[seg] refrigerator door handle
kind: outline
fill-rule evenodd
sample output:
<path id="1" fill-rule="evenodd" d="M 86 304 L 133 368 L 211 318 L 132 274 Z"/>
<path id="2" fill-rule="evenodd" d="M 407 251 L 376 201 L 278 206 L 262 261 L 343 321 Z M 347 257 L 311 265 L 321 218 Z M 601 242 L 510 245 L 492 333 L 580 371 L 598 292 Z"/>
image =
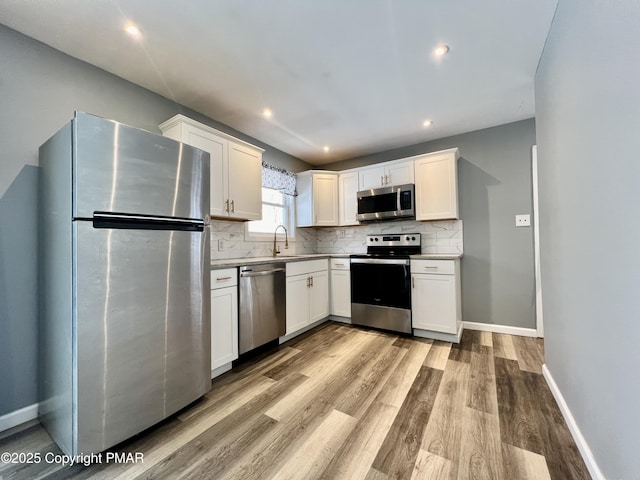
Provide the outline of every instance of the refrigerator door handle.
<path id="1" fill-rule="evenodd" d="M 127 229 L 152 230 L 175 230 L 198 231 L 203 231 L 205 226 L 204 220 L 175 217 L 170 217 L 154 215 L 142 215 L 121 213 L 101 212 L 96 211 L 93 215 L 93 228 Z"/>

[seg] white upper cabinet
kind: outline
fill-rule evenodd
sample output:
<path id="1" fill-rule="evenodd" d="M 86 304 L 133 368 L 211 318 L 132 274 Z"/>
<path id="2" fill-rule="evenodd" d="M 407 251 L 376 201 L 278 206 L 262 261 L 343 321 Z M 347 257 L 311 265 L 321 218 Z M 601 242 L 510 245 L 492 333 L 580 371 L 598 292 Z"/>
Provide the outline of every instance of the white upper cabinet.
<path id="1" fill-rule="evenodd" d="M 358 225 L 357 216 L 357 193 L 359 190 L 359 184 L 358 171 L 345 171 L 338 174 L 339 188 L 339 225 L 343 226 L 354 225 Z"/>
<path id="2" fill-rule="evenodd" d="M 210 168 L 210 216 L 215 217 L 242 220 L 260 220 L 262 215 L 262 154 L 263 150 L 182 115 L 176 115 L 159 126 L 163 135 L 209 152 L 211 157 Z"/>
<path id="3" fill-rule="evenodd" d="M 416 219 L 421 221 L 455 219 L 459 219 L 458 204 L 457 171 L 457 161 L 460 155 L 457 148 L 447 150 L 414 157 L 415 161 L 415 173 Z"/>
<path id="4" fill-rule="evenodd" d="M 318 226 L 337 226 L 339 222 L 338 193 L 338 174 L 335 172 L 323 171 L 308 171 L 297 174 L 297 187 L 298 195 L 296 198 L 296 208 L 297 226 L 301 227 Z"/>
<path id="5" fill-rule="evenodd" d="M 402 160 L 387 162 L 370 167 L 359 168 L 359 190 L 365 190 L 390 186 L 408 184 L 414 183 L 414 165 L 413 160 Z"/>

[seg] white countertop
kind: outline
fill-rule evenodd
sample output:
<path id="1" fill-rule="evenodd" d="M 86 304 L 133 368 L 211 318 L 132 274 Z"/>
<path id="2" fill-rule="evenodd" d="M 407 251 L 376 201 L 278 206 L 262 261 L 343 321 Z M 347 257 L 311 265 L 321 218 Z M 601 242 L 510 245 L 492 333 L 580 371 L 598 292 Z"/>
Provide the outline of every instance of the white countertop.
<path id="1" fill-rule="evenodd" d="M 410 258 L 416 260 L 453 260 L 457 259 L 462 258 L 463 254 L 422 254 L 418 255 L 411 255 Z"/>
<path id="2" fill-rule="evenodd" d="M 303 254 L 301 255 L 280 255 L 275 257 L 271 256 L 259 257 L 226 259 L 212 260 L 211 263 L 211 268 L 216 269 L 268 263 L 281 262 L 294 262 L 314 259 L 331 258 L 348 258 L 349 254 Z"/>
<path id="3" fill-rule="evenodd" d="M 269 263 L 278 262 L 293 262 L 313 259 L 332 258 L 349 258 L 350 254 L 338 254 L 319 254 L 283 255 L 274 257 L 270 256 L 260 257 L 224 259 L 212 260 L 211 265 L 211 269 L 217 269 Z M 419 255 L 412 255 L 410 259 L 421 260 L 453 260 L 461 258 L 463 254 L 421 254 Z"/>

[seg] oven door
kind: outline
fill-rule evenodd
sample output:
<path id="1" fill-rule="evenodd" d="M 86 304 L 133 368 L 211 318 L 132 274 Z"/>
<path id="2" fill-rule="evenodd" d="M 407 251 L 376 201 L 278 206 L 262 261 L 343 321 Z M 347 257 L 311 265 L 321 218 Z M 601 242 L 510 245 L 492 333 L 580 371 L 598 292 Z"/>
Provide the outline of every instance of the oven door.
<path id="1" fill-rule="evenodd" d="M 352 324 L 368 326 L 390 330 L 411 333 L 411 286 L 410 263 L 408 259 L 389 259 L 351 258 L 351 267 Z"/>

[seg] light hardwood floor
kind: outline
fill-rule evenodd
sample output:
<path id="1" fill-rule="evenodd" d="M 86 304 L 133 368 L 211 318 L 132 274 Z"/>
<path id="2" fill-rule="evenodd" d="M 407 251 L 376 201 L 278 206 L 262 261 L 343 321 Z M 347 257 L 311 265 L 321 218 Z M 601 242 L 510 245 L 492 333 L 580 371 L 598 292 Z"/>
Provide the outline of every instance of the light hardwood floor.
<path id="1" fill-rule="evenodd" d="M 59 465 L 0 465 L 0 479 L 160 479 L 358 479 L 375 480 L 398 479 L 586 479 L 590 478 L 560 412 L 542 376 L 543 342 L 537 339 L 465 330 L 460 345 L 401 336 L 329 322 L 305 335 L 245 363 L 214 381 L 209 395 L 163 423 L 119 446 L 115 451 L 144 453 L 144 463 L 79 465 L 64 468 Z M 37 424 L 0 439 L 0 452 L 60 452 L 43 428 Z"/>

